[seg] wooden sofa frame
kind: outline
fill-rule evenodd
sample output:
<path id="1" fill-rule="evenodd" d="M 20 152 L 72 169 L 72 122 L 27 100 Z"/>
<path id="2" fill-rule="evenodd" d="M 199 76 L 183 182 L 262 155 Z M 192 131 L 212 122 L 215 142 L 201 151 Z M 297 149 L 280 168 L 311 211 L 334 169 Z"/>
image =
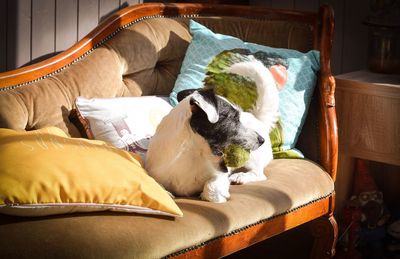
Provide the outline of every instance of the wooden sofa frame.
<path id="1" fill-rule="evenodd" d="M 85 37 L 69 49 L 47 60 L 11 71 L 0 73 L 0 90 L 16 87 L 34 82 L 50 76 L 60 71 L 89 54 L 95 48 L 124 28 L 146 17 L 173 16 L 220 15 L 258 17 L 268 16 L 274 19 L 297 21 L 309 24 L 312 28 L 314 36 L 313 47 L 320 51 L 321 65 L 318 83 L 319 119 L 318 129 L 319 133 L 319 163 L 335 181 L 337 168 L 338 138 L 336 121 L 335 100 L 334 96 L 335 88 L 335 82 L 331 73 L 330 62 L 334 24 L 333 11 L 329 6 L 321 6 L 318 13 L 300 11 L 278 10 L 257 7 L 226 5 L 182 4 L 167 4 L 151 3 L 131 6 L 117 12 L 104 21 Z M 324 198 L 283 215 L 278 215 L 266 221 L 249 227 L 239 233 L 212 240 L 202 245 L 174 255 L 181 258 L 188 258 L 197 257 L 202 258 L 219 257 L 227 255 L 295 227 L 308 222 L 312 221 L 312 233 L 315 238 L 311 258 L 326 258 L 334 256 L 338 230 L 336 222 L 333 216 L 335 202 L 334 195 Z"/>

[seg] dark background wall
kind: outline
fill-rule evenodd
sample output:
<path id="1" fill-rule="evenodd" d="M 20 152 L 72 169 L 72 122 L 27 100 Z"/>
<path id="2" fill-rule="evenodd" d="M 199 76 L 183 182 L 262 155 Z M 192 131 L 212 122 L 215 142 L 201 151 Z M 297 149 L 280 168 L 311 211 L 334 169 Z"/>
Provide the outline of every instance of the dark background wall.
<path id="1" fill-rule="evenodd" d="M 126 6 L 143 2 L 143 0 L 0 0 L 0 72 L 11 70 L 28 64 L 37 62 L 66 49 L 82 38 L 110 13 Z M 332 59 L 333 74 L 339 74 L 365 68 L 367 63 L 367 28 L 362 23 L 369 11 L 369 1 L 361 0 L 353 0 L 349 1 L 341 0 L 251 0 L 247 2 L 252 5 L 303 10 L 317 10 L 320 4 L 328 3 L 335 9 L 335 19 L 336 23 Z"/>

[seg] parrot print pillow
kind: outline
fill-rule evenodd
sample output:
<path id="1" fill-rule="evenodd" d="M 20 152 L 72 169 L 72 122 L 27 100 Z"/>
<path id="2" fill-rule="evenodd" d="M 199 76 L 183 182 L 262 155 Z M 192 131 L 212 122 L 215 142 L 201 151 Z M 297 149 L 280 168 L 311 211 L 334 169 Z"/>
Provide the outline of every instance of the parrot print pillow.
<path id="1" fill-rule="evenodd" d="M 234 80 L 243 86 L 243 96 L 251 97 L 251 93 L 245 87 L 255 83 L 245 79 L 231 78 L 222 72 L 224 67 L 245 59 L 249 55 L 253 55 L 264 63 L 268 60 L 278 60 L 287 67 L 287 79 L 283 88 L 279 93 L 280 103 L 280 118 L 275 129 L 270 134 L 271 141 L 273 146 L 274 158 L 297 157 L 303 157 L 302 153 L 295 148 L 296 143 L 307 114 L 308 107 L 315 87 L 319 68 L 319 52 L 315 50 L 304 53 L 290 49 L 274 48 L 252 43 L 244 42 L 236 37 L 215 33 L 206 27 L 190 19 L 190 31 L 192 35 L 192 41 L 188 48 L 179 74 L 169 98 L 174 107 L 177 103 L 177 94 L 181 91 L 186 89 L 201 88 L 208 85 L 221 85 L 225 82 Z M 246 111 L 246 106 L 242 108 Z"/>

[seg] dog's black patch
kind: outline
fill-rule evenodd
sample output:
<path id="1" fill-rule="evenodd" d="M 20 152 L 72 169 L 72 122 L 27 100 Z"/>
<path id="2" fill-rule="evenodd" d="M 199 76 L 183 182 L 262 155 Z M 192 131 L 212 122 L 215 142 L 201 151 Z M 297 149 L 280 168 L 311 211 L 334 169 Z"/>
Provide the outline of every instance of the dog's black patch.
<path id="1" fill-rule="evenodd" d="M 190 123 L 192 130 L 202 136 L 208 143 L 214 155 L 221 155 L 225 147 L 231 144 L 236 144 L 248 149 L 253 150 L 257 149 L 265 140 L 256 132 L 245 127 L 240 121 L 240 111 L 223 99 L 215 96 L 213 90 L 203 90 L 199 92 L 205 100 L 216 108 L 219 118 L 216 123 L 212 123 L 208 120 L 207 115 L 202 109 L 193 102 L 191 102 L 192 110 L 192 116 L 190 120 Z"/>
<path id="2" fill-rule="evenodd" d="M 178 91 L 177 98 L 178 102 L 179 102 L 184 99 L 184 98 L 188 96 L 197 90 L 199 89 L 185 89 L 187 90 L 183 90 L 179 92 Z"/>

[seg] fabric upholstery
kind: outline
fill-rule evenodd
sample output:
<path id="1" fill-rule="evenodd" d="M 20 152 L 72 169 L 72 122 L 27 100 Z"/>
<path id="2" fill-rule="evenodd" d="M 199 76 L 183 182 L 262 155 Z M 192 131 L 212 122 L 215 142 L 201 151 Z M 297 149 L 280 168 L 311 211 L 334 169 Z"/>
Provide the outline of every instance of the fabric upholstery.
<path id="1" fill-rule="evenodd" d="M 80 122 L 84 128 L 89 139 L 95 139 L 107 142 L 115 147 L 123 149 L 140 155 L 144 162 L 150 139 L 156 131 L 158 125 L 165 115 L 171 111 L 172 107 L 169 102 L 167 97 L 151 96 L 142 96 L 140 97 L 100 98 L 87 99 L 80 97 L 77 98 L 75 103 L 78 117 Z"/>
<path id="2" fill-rule="evenodd" d="M 152 216 L 135 215 L 107 212 L 102 212 L 32 218 L 24 218 L 0 215 L 0 258 L 155 258 L 197 244 L 256 222 L 312 202 L 333 192 L 333 183 L 330 177 L 320 168 L 313 163 L 303 160 L 274 160 L 266 170 L 269 180 L 242 186 L 232 186 L 232 199 L 224 204 L 215 204 L 194 199 L 176 199 L 178 206 L 182 209 L 184 217 L 174 219 Z M 191 38 L 188 29 L 188 18 L 149 18 L 138 22 L 124 29 L 63 70 L 38 81 L 26 85 L 0 91 L 0 126 L 20 130 L 29 130 L 42 128 L 48 126 L 57 126 L 75 138 L 81 136 L 79 131 L 69 118 L 76 96 L 88 98 L 106 98 L 126 96 L 155 95 L 167 95 L 172 89 Z M 313 30 L 304 24 L 246 18 L 228 17 L 196 17 L 193 19 L 200 22 L 215 32 L 234 36 L 246 41 L 275 47 L 296 49 L 305 52 L 312 49 Z M 316 147 L 317 141 L 315 131 L 319 121 L 307 119 L 299 141 L 306 147 Z M 306 156 L 316 162 L 317 156 L 308 156 L 307 150 L 303 149 Z M 312 104 L 309 112 L 314 113 L 318 108 Z"/>
<path id="3" fill-rule="evenodd" d="M 35 219 L 0 216 L 0 244 L 0 255 L 8 255 L 12 258 L 149 258 L 158 258 L 236 230 L 257 222 L 302 206 L 332 193 L 334 188 L 331 178 L 317 165 L 307 160 L 291 159 L 279 159 L 272 162 L 266 169 L 268 180 L 244 185 L 237 185 L 231 186 L 231 199 L 226 203 L 218 204 L 192 199 L 176 199 L 177 204 L 183 211 L 183 217 L 174 219 L 160 217 L 106 213 L 76 214 Z M 29 249 L 20 249 L 29 245 Z"/>
<path id="4" fill-rule="evenodd" d="M 57 73 L 39 81 L 10 90 L 0 91 L 0 126 L 20 130 L 38 129 L 47 126 L 56 126 L 62 129 L 72 136 L 81 136 L 77 128 L 68 118 L 76 97 L 81 96 L 87 98 L 105 98 L 125 96 L 156 95 L 168 95 L 172 89 L 191 38 L 188 28 L 188 18 L 152 18 L 134 24 L 122 30 L 113 37 L 95 49 L 86 56 Z M 195 19 L 216 32 L 235 36 L 247 41 L 276 47 L 289 48 L 305 51 L 312 49 L 311 41 L 312 31 L 305 25 L 280 21 L 255 20 L 248 18 L 226 17 L 222 19 L 215 17 L 200 17 Z"/>
<path id="5" fill-rule="evenodd" d="M 302 157 L 298 151 L 286 152 L 294 148 L 306 117 L 310 101 L 315 87 L 320 65 L 319 62 L 319 51 L 313 50 L 304 53 L 292 49 L 280 48 L 272 48 L 268 46 L 245 42 L 238 38 L 228 35 L 215 33 L 203 25 L 191 20 L 189 24 L 191 33 L 193 37 L 186 52 L 181 68 L 173 89 L 170 95 L 170 103 L 175 106 L 178 103 L 177 94 L 185 89 L 202 88 L 207 72 L 207 67 L 214 57 L 223 51 L 239 48 L 248 50 L 253 53 L 261 51 L 267 55 L 273 54 L 278 55 L 286 61 L 288 66 L 287 73 L 287 80 L 282 90 L 279 91 L 279 110 L 280 112 L 281 134 L 277 128 L 276 131 L 279 137 L 271 138 L 273 145 L 274 157 Z"/>

